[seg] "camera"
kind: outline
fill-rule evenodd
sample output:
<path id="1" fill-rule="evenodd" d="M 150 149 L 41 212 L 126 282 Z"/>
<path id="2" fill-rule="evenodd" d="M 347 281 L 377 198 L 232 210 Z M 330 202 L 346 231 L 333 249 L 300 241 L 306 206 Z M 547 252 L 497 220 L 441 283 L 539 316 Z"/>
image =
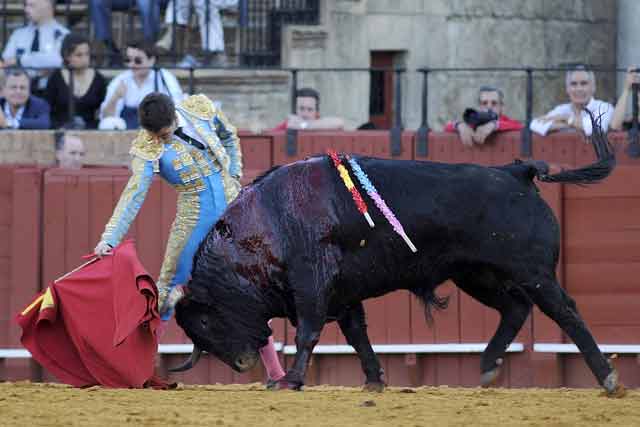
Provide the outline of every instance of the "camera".
<path id="1" fill-rule="evenodd" d="M 473 128 L 483 125 L 489 122 L 498 120 L 498 115 L 491 110 L 487 111 L 478 111 L 471 108 L 466 108 L 463 114 L 463 121 L 468 125 Z"/>

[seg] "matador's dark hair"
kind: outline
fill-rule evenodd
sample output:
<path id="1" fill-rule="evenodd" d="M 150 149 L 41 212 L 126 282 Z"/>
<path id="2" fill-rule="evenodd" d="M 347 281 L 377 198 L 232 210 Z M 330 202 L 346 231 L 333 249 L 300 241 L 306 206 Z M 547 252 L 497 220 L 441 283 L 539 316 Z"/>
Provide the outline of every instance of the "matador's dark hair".
<path id="1" fill-rule="evenodd" d="M 170 97 L 160 92 L 153 92 L 144 97 L 138 108 L 139 123 L 143 129 L 154 133 L 159 131 L 164 128 L 172 125 L 176 117 L 175 107 L 174 103 Z"/>

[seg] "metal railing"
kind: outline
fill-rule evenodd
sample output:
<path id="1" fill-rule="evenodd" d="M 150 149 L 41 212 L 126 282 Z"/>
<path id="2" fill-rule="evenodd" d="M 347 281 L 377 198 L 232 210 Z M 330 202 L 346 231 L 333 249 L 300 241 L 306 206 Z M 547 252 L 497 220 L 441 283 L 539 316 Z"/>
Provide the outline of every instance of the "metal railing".
<path id="1" fill-rule="evenodd" d="M 247 66 L 280 66 L 280 59 L 283 27 L 288 24 L 312 25 L 319 24 L 320 0 L 254 0 L 247 3 L 246 16 L 240 20 L 241 27 L 240 36 L 240 64 Z"/>
<path id="2" fill-rule="evenodd" d="M 417 129 L 417 142 L 416 146 L 417 154 L 421 156 L 428 156 L 428 140 L 431 129 L 429 122 L 429 77 L 435 73 L 445 73 L 449 75 L 462 72 L 485 73 L 505 72 L 510 73 L 523 74 L 525 78 L 526 90 L 526 96 L 524 101 L 525 121 L 521 136 L 521 156 L 530 157 L 532 153 L 532 137 L 530 127 L 533 117 L 534 92 L 533 88 L 535 73 L 566 72 L 571 68 L 561 67 L 536 68 L 532 67 L 499 67 L 469 68 L 420 68 L 413 71 L 422 75 L 422 90 L 420 100 L 420 123 Z M 270 70 L 277 70 L 289 73 L 291 77 L 291 84 L 289 89 L 291 114 L 296 112 L 296 102 L 295 95 L 298 88 L 301 73 L 351 73 L 356 72 L 363 73 L 390 72 L 394 73 L 393 126 L 389 130 L 391 138 L 391 149 L 392 155 L 400 155 L 401 133 L 404 127 L 403 122 L 403 78 L 412 71 L 402 68 L 393 67 L 365 68 L 288 68 L 274 67 Z M 632 120 L 628 135 L 629 144 L 627 152 L 631 157 L 640 157 L 640 133 L 638 97 L 640 85 L 634 84 L 632 88 Z M 195 93 L 197 85 L 196 68 L 161 67 L 168 70 L 179 70 L 188 72 L 187 82 L 189 95 Z M 295 154 L 297 147 L 297 131 L 292 129 L 287 133 L 287 153 Z M 249 67 L 199 67 L 198 71 L 205 69 L 246 70 L 255 70 Z M 590 68 L 591 71 L 612 73 L 627 72 L 623 69 L 611 68 Z M 73 97 L 70 97 L 69 112 L 72 118 L 75 110 Z M 73 88 L 73 73 L 70 73 L 69 87 Z M 117 70 L 122 68 L 102 68 L 97 69 Z M 154 67 L 155 71 L 160 68 Z"/>

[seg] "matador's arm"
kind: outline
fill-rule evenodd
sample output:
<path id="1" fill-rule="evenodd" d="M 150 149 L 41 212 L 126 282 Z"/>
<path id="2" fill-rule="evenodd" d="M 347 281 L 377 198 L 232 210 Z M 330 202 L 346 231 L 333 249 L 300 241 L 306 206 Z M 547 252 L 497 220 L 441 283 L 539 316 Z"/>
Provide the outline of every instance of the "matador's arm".
<path id="1" fill-rule="evenodd" d="M 153 161 L 144 160 L 138 157 L 134 156 L 131 163 L 132 175 L 123 191 L 111 217 L 106 226 L 103 234 L 101 240 L 114 247 L 120 243 L 136 216 L 145 198 L 152 183 L 153 177 Z"/>

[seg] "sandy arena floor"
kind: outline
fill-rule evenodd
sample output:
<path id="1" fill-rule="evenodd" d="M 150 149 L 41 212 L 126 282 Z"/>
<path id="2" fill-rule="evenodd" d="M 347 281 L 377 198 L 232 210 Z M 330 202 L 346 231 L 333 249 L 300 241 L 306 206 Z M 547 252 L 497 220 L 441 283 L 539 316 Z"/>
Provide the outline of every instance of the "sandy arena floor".
<path id="1" fill-rule="evenodd" d="M 60 385 L 20 382 L 16 383 L 0 383 L 0 425 L 5 426 L 183 426 L 294 426 L 303 427 L 326 426 L 454 426 L 594 426 L 605 425 L 628 426 L 640 425 L 640 391 L 631 389 L 623 399 L 610 399 L 602 396 L 600 390 L 546 389 L 495 389 L 432 387 L 413 389 L 391 388 L 382 394 L 366 393 L 354 388 L 332 387 L 309 387 L 303 392 L 284 391 L 280 392 L 265 391 L 260 384 L 224 386 L 187 386 L 171 391 L 105 389 L 97 387 L 82 390 Z"/>

